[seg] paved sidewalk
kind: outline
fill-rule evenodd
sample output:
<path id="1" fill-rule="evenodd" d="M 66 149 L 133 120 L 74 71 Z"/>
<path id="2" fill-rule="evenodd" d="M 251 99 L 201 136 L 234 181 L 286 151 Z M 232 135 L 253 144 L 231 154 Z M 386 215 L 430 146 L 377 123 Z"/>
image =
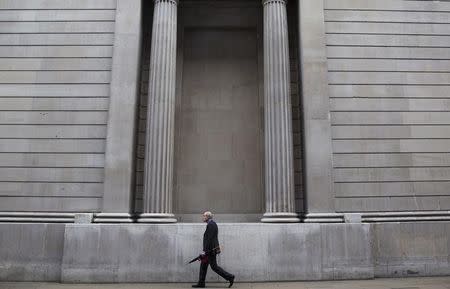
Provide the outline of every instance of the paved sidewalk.
<path id="1" fill-rule="evenodd" d="M 285 289 L 450 289 L 450 276 L 446 277 L 432 277 L 410 278 L 381 279 L 365 280 L 335 281 L 299 282 L 282 282 L 250 283 L 242 283 L 236 282 L 233 288 L 258 289 L 280 288 Z M 117 289 L 164 289 L 191 288 L 191 283 L 175 283 L 153 284 L 70 284 L 48 283 L 26 282 L 0 282 L 0 289 Z M 228 283 L 209 283 L 206 288 L 227 288 Z"/>

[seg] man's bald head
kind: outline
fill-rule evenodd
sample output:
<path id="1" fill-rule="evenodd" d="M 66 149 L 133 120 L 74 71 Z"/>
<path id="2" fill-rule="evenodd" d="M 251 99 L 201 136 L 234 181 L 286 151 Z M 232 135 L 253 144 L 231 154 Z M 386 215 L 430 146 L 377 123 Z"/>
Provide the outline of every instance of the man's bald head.
<path id="1" fill-rule="evenodd" d="M 203 221 L 206 222 L 211 219 L 213 218 L 213 216 L 212 212 L 208 211 L 205 211 L 203 214 Z"/>

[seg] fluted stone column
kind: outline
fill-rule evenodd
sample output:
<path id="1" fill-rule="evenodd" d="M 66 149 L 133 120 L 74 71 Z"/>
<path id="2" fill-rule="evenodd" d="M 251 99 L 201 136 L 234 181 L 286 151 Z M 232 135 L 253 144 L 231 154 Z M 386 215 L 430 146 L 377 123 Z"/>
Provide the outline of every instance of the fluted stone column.
<path id="1" fill-rule="evenodd" d="M 295 212 L 293 154 L 292 126 L 290 92 L 290 73 L 286 0 L 263 0 L 264 12 L 264 88 L 265 130 L 265 181 L 266 211 L 261 222 L 299 222 L 298 216 Z"/>
<path id="2" fill-rule="evenodd" d="M 161 223 L 171 223 L 176 221 L 172 212 L 174 141 L 175 83 L 176 71 L 176 48 L 177 26 L 177 0 L 155 0 L 150 61 L 150 70 L 149 83 L 145 160 L 144 191 L 144 211 L 138 222 Z"/>

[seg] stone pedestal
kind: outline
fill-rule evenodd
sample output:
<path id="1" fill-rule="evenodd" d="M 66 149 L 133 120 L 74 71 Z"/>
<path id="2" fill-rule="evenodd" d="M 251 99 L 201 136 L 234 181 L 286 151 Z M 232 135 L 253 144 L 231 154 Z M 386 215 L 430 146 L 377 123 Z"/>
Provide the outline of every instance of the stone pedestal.
<path id="1" fill-rule="evenodd" d="M 306 280 L 366 279 L 374 277 L 374 266 L 371 247 L 372 246 L 371 224 L 291 224 L 233 223 L 219 224 L 219 241 L 223 248 L 218 261 L 221 266 L 237 276 L 239 282 L 252 282 Z M 196 282 L 198 278 L 198 264 L 185 265 L 202 247 L 201 239 L 206 224 L 178 223 L 164 226 L 153 224 L 116 224 L 66 225 L 65 242 L 61 276 L 62 282 L 104 283 L 151 282 Z M 217 274 L 207 274 L 207 282 L 219 281 Z M 439 248 L 444 248 L 442 241 Z M 448 226 L 439 227 L 445 230 Z M 394 247 L 393 253 L 398 254 Z M 447 256 L 441 251 L 441 256 Z"/>

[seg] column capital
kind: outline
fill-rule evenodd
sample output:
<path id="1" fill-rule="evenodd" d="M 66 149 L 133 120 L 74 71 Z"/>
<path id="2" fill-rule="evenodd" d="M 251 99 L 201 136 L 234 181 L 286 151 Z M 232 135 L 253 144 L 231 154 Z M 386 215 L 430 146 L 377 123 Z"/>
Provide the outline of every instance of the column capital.
<path id="1" fill-rule="evenodd" d="M 279 3 L 286 5 L 288 1 L 289 0 L 262 0 L 262 4 L 264 5 L 268 4 Z"/>
<path id="2" fill-rule="evenodd" d="M 166 2 L 172 4 L 177 5 L 179 4 L 179 0 L 153 0 L 155 4 L 156 4 L 160 2 Z"/>

